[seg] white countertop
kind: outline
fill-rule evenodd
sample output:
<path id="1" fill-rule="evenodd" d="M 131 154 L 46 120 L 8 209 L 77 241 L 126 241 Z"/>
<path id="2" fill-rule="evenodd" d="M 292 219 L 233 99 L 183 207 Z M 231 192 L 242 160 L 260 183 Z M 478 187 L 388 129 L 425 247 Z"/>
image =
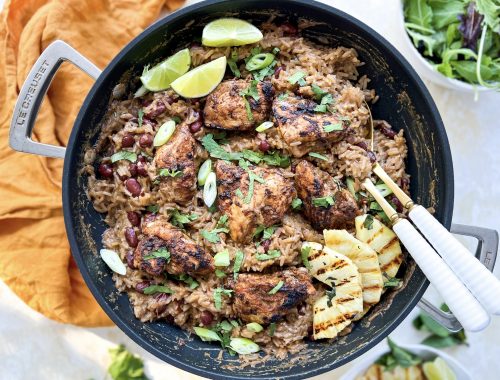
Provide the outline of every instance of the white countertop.
<path id="1" fill-rule="evenodd" d="M 0 354 L 1 362 L 0 379 L 46 380 L 69 379 L 80 380 L 92 378 L 103 379 L 108 365 L 107 349 L 122 342 L 133 352 L 139 354 L 145 359 L 146 371 L 151 379 L 200 379 L 162 362 L 140 348 L 117 328 L 82 328 L 56 323 L 33 311 L 18 299 L 5 284 L 0 282 Z M 476 103 L 471 95 L 454 92 L 426 83 L 439 109 L 447 130 L 452 152 L 455 174 L 455 208 L 453 222 L 481 226 L 500 230 L 500 93 L 482 93 Z M 463 363 L 475 379 L 488 380 L 498 379 L 500 370 L 500 317 L 496 317 L 484 332 L 468 335 L 469 346 L 462 346 L 445 350 Z M 400 5 L 399 0 L 325 0 L 324 2 L 342 9 L 370 25 L 404 53 L 403 37 L 397 24 L 397 12 Z M 398 343 L 419 343 L 425 335 L 415 330 L 410 323 L 419 311 L 415 310 L 390 336 Z M 314 379 L 338 379 L 351 364 Z M 494 273 L 500 277 L 500 262 Z M 434 296 L 431 288 L 428 292 L 430 297 Z M 197 2 L 190 0 L 188 4 Z"/>

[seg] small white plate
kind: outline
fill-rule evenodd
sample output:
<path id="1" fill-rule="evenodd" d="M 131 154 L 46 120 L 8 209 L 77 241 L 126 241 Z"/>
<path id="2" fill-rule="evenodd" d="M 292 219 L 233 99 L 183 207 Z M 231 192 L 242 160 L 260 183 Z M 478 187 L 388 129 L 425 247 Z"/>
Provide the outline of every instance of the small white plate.
<path id="1" fill-rule="evenodd" d="M 418 344 L 412 345 L 406 345 L 398 344 L 400 347 L 413 353 L 425 360 L 432 360 L 439 356 L 446 362 L 456 375 L 457 380 L 472 380 L 471 376 L 459 362 L 444 352 L 428 346 Z M 363 357 L 363 359 L 358 362 L 345 374 L 339 380 L 353 380 L 365 373 L 366 370 L 382 355 L 390 351 L 386 342 L 385 344 L 373 350 Z"/>

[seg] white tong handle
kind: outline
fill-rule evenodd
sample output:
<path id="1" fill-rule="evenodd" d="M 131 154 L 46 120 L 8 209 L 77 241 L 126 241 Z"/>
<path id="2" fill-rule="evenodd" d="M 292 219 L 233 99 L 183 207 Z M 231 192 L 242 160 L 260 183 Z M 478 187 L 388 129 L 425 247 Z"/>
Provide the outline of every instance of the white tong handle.
<path id="1" fill-rule="evenodd" d="M 500 280 L 483 265 L 449 232 L 422 206 L 418 205 L 413 207 L 409 213 L 409 217 L 440 255 L 483 306 L 490 314 L 500 315 Z"/>
<path id="2" fill-rule="evenodd" d="M 440 294 L 451 311 L 467 331 L 475 332 L 480 331 L 487 327 L 490 321 L 489 315 L 464 285 L 429 244 L 418 232 L 407 219 L 401 219 L 393 225 L 393 229 L 425 275 Z"/>

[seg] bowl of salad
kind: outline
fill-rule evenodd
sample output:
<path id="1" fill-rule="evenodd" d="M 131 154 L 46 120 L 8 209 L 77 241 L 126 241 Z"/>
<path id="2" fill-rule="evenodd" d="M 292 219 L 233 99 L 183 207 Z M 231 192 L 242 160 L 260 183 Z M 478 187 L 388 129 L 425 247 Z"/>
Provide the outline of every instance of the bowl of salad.
<path id="1" fill-rule="evenodd" d="M 352 367 L 340 380 L 392 380 L 396 379 L 415 380 L 469 380 L 473 379 L 460 363 L 442 351 L 429 346 L 420 344 L 410 345 L 398 345 L 388 337 L 387 344 L 374 350 L 367 354 Z"/>
<path id="2" fill-rule="evenodd" d="M 492 90 L 500 91 L 500 0 L 402 0 L 402 24 L 406 41 L 408 45 L 408 51 L 413 52 L 407 58 L 424 78 L 451 89 L 472 92 Z"/>

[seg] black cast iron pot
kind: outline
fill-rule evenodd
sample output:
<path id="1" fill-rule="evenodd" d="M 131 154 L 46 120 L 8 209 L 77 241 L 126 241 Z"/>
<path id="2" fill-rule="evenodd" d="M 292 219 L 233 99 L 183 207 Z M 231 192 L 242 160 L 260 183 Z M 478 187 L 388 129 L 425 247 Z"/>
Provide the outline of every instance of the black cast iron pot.
<path id="1" fill-rule="evenodd" d="M 409 149 L 407 166 L 411 177 L 411 197 L 420 204 L 434 207 L 437 219 L 449 229 L 451 223 L 453 200 L 453 170 L 449 146 L 443 125 L 433 100 L 415 72 L 399 52 L 377 33 L 356 19 L 334 8 L 310 0 L 250 0 L 210 0 L 180 10 L 152 25 L 126 46 L 101 73 L 95 66 L 63 42 L 56 41 L 46 49 L 35 65 L 21 91 L 12 124 L 10 140 L 13 148 L 20 151 L 64 158 L 63 195 L 64 217 L 73 256 L 91 292 L 112 320 L 132 339 L 154 355 L 175 366 L 202 376 L 225 379 L 262 378 L 276 378 L 299 379 L 319 374 L 340 366 L 354 359 L 386 337 L 408 314 L 418 302 L 428 285 L 426 278 L 409 258 L 404 268 L 407 285 L 400 291 L 386 294 L 379 305 L 355 325 L 351 333 L 335 342 L 310 342 L 307 349 L 284 360 L 273 360 L 255 367 L 239 368 L 237 359 L 225 353 L 222 360 L 218 360 L 219 347 L 191 337 L 185 332 L 164 322 L 142 323 L 134 317 L 127 295 L 117 293 L 109 270 L 97 253 L 102 246 L 101 236 L 106 227 L 102 216 L 94 210 L 85 193 L 86 177 L 78 175 L 82 164 L 85 148 L 95 142 L 99 132 L 98 125 L 106 111 L 113 87 L 123 79 L 139 75 L 145 65 L 155 63 L 200 37 L 203 26 L 208 22 L 219 17 L 233 16 L 252 21 L 257 24 L 275 13 L 278 23 L 287 20 L 296 23 L 298 16 L 315 21 L 314 25 L 304 30 L 302 34 L 316 41 L 355 48 L 365 65 L 360 68 L 361 75 L 366 74 L 372 81 L 370 85 L 381 98 L 373 107 L 374 118 L 385 119 L 397 130 L 404 129 Z M 63 60 L 69 60 L 97 79 L 85 100 L 76 120 L 66 149 L 33 142 L 30 138 L 37 110 L 53 76 Z"/>

